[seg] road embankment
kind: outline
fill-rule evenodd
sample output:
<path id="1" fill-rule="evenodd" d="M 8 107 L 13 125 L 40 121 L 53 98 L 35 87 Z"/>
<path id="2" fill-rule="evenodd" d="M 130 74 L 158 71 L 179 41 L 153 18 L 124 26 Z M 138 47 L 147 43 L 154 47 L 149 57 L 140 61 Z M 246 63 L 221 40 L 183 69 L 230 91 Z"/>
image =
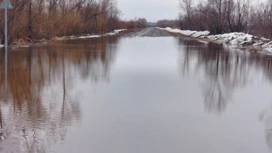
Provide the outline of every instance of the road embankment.
<path id="1" fill-rule="evenodd" d="M 185 37 L 190 37 L 194 39 L 202 41 L 215 43 L 229 47 L 235 49 L 240 49 L 247 50 L 252 52 L 256 52 L 268 54 L 272 54 L 272 42 L 270 39 L 262 38 L 264 37 L 259 37 L 244 33 L 240 32 L 236 32 L 223 34 L 215 35 L 210 35 L 210 31 L 198 31 L 184 30 L 169 28 L 158 28 L 158 29 L 166 31 L 176 35 L 179 35 Z"/>

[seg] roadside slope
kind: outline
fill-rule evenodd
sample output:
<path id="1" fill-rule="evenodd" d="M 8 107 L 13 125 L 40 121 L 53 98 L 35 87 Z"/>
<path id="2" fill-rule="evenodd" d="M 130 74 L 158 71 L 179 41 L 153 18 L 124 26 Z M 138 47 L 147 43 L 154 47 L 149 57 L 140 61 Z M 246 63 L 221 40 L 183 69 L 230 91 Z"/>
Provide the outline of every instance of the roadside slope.
<path id="1" fill-rule="evenodd" d="M 214 35 L 210 35 L 210 31 L 198 31 L 184 30 L 168 28 L 158 28 L 158 29 L 167 31 L 173 34 L 181 35 L 181 36 L 185 37 L 189 37 L 203 41 L 211 42 L 230 47 L 230 48 L 239 49 L 244 49 L 250 51 L 257 52 L 266 53 L 272 54 L 272 40 L 261 37 L 254 36 L 246 33 L 240 32 L 235 32 L 223 34 Z"/>

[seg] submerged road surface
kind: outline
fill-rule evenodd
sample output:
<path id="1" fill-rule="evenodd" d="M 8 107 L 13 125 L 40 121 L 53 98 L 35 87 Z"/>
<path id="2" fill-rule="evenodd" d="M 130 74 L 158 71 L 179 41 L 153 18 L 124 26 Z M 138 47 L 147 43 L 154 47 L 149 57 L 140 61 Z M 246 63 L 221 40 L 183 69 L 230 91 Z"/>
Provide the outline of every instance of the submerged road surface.
<path id="1" fill-rule="evenodd" d="M 134 33 L 129 34 L 129 36 L 135 37 L 135 36 L 150 37 L 167 37 L 174 36 L 172 35 L 168 32 L 163 30 L 159 30 L 161 29 L 150 27 L 152 28 L 146 28 L 142 30 L 138 31 Z"/>
<path id="2" fill-rule="evenodd" d="M 47 46 L 24 48 L 9 53 L 8 74 L 4 70 L 4 63 L 0 62 L 0 153 L 270 153 L 272 149 L 272 74 L 271 58 L 266 56 L 251 55 L 247 52 L 235 52 L 214 44 L 204 43 L 180 37 L 172 37 L 170 33 L 154 28 L 147 28 L 127 36 L 98 38 L 79 40 L 59 41 Z M 5 61 L 2 53 L 0 54 L 0 61 Z M 8 80 L 4 81 L 4 75 L 8 75 Z"/>

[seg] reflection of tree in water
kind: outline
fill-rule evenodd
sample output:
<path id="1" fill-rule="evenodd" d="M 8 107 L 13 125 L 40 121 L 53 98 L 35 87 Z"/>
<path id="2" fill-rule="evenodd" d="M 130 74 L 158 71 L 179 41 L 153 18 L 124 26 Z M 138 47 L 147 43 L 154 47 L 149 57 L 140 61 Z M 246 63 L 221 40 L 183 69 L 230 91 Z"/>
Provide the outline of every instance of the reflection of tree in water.
<path id="1" fill-rule="evenodd" d="M 203 81 L 202 86 L 204 97 L 204 101 L 206 110 L 213 113 L 220 114 L 224 112 L 236 88 L 245 86 L 250 80 L 249 72 L 254 70 L 255 68 L 260 69 L 264 71 L 264 73 L 271 74 L 271 67 L 269 66 L 271 62 L 270 59 L 264 56 L 259 56 L 245 52 L 240 52 L 228 51 L 223 47 L 219 45 L 210 43 L 206 44 L 190 40 L 183 39 L 179 41 L 182 52 L 181 53 L 181 61 L 180 61 L 183 74 L 190 74 L 190 70 L 199 75 Z"/>
<path id="2" fill-rule="evenodd" d="M 265 130 L 266 142 L 270 150 L 272 151 L 272 106 L 269 107 L 261 113 L 259 118 L 261 122 L 264 122 L 265 128 Z"/>
<path id="3" fill-rule="evenodd" d="M 11 52 L 9 55 L 8 72 L 8 101 L 0 103 L 1 131 L 2 135 L 1 139 L 3 139 L 0 144 L 1 152 L 26 152 L 35 153 L 46 152 L 54 144 L 65 139 L 66 133 L 66 127 L 81 119 L 80 107 L 78 91 L 73 88 L 74 82 L 79 79 L 84 81 L 89 80 L 93 82 L 108 80 L 110 67 L 116 55 L 118 38 L 112 37 L 107 39 L 96 39 L 76 41 L 59 42 L 50 46 L 33 48 L 26 49 L 22 51 Z M 3 79 L 4 69 L 0 69 L 0 101 L 4 96 Z M 0 67 L 3 67 L 3 62 L 1 62 Z M 1 60 L 4 58 L 1 54 Z"/>
<path id="4" fill-rule="evenodd" d="M 259 117 L 261 123 L 262 122 L 263 122 L 265 127 L 265 137 L 267 145 L 270 151 L 272 151 L 272 105 L 270 105 L 262 112 L 261 113 Z M 255 62 L 262 66 L 263 71 L 265 79 L 266 77 L 272 84 L 272 75 L 271 77 L 272 71 L 272 60 L 271 56 L 265 56 L 261 57 L 255 57 Z"/>

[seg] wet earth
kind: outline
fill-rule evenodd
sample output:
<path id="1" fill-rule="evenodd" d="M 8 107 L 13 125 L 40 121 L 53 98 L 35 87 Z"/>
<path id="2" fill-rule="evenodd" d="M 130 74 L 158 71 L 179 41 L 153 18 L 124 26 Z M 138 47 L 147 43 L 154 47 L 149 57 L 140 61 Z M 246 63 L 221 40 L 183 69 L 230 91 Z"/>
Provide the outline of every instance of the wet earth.
<path id="1" fill-rule="evenodd" d="M 57 41 L 45 46 L 37 46 L 10 51 L 8 61 L 4 61 L 4 53 L 0 54 L 0 153 L 7 153 L 121 153 L 231 153 L 270 153 L 272 149 L 272 74 L 272 57 L 241 51 L 236 51 L 211 43 L 201 42 L 187 38 L 173 36 L 165 31 L 154 28 L 148 28 L 142 30 L 118 36 L 77 40 Z"/>

